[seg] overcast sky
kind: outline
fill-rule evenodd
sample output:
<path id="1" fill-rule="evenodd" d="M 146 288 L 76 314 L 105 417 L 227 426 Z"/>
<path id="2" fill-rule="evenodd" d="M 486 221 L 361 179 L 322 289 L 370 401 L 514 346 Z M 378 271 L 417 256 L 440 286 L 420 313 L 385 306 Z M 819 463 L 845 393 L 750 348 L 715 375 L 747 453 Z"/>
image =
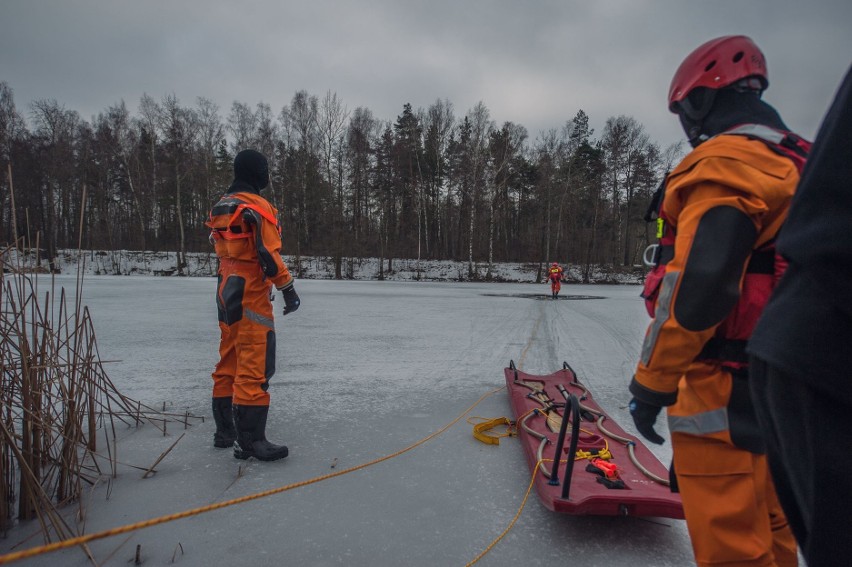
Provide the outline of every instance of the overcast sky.
<path id="1" fill-rule="evenodd" d="M 764 98 L 778 109 L 790 127 L 806 137 L 813 136 L 852 58 L 852 1 L 846 0 L 581 0 L 430 0 L 426 1 L 382 0 L 219 1 L 215 0 L 0 0 L 0 79 L 13 88 L 17 109 L 27 117 L 32 100 L 55 99 L 87 120 L 123 99 L 134 116 L 143 92 L 158 100 L 172 93 L 186 106 L 194 106 L 199 95 L 214 100 L 225 118 L 233 102 L 269 103 L 276 117 L 298 89 L 320 96 L 335 91 L 349 110 L 364 105 L 379 119 L 394 121 L 406 102 L 423 109 L 439 98 L 450 100 L 459 116 L 482 100 L 497 123 L 512 121 L 526 126 L 533 140 L 544 129 L 559 128 L 582 108 L 599 134 L 607 118 L 622 114 L 634 116 L 663 147 L 684 137 L 675 117 L 666 111 L 666 94 L 673 72 L 688 53 L 704 41 L 724 34 L 749 34 L 766 54 L 771 85 Z"/>

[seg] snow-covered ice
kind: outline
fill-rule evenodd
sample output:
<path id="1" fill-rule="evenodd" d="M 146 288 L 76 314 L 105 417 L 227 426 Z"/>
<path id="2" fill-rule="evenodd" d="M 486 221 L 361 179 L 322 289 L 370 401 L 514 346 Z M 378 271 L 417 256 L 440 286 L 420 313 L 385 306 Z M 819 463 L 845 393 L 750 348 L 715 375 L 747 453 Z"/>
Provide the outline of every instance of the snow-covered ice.
<path id="1" fill-rule="evenodd" d="M 272 381 L 268 438 L 288 445 L 292 455 L 279 462 L 237 461 L 229 450 L 213 449 L 209 391 L 218 340 L 213 278 L 86 276 L 83 296 L 92 313 L 100 354 L 109 375 L 122 393 L 155 407 L 208 417 L 186 430 L 171 422 L 167 437 L 150 425 L 119 430 L 118 461 L 148 468 L 182 433 L 186 434 L 149 479 L 136 469 L 121 465 L 117 479 L 96 486 L 85 501 L 85 532 L 89 533 L 260 492 L 352 467 L 401 450 L 451 422 L 483 395 L 504 385 L 503 369 L 512 359 L 526 372 L 549 374 L 568 361 L 604 409 L 627 430 L 635 434 L 627 409 L 627 387 L 648 321 L 637 286 L 565 285 L 559 302 L 547 299 L 550 287 L 539 284 L 498 284 L 301 280 L 295 285 L 303 304 L 296 314 L 275 317 L 278 336 L 277 372 Z M 504 439 L 498 447 L 475 441 L 464 418 L 447 431 L 407 453 L 359 471 L 253 501 L 90 543 L 90 548 L 100 565 L 128 565 L 140 544 L 143 565 L 364 565 L 461 566 L 472 560 L 507 527 L 520 506 L 531 476 L 517 439 Z M 695 564 L 683 520 L 555 515 L 543 507 L 533 493 L 515 527 L 478 564 L 484 566 L 579 564 L 585 566 L 682 566 Z M 80 549 L 69 549 L 18 562 L 22 565 L 92 565 Z M 469 415 L 489 417 L 511 416 L 505 389 L 484 399 Z M 34 523 L 14 528 L 0 544 L 3 553 L 36 545 L 38 537 L 19 543 L 38 529 Z M 667 465 L 671 456 L 669 442 L 651 450 Z M 75 289 L 75 277 L 63 274 L 56 279 L 69 290 Z M 283 306 L 280 296 L 274 304 L 277 314 Z"/>

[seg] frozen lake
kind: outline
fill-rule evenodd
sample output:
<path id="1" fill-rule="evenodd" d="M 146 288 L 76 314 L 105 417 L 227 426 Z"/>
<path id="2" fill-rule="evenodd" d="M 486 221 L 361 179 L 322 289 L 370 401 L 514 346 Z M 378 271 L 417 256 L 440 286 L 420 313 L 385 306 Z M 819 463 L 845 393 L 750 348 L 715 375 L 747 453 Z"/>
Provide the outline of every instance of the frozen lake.
<path id="1" fill-rule="evenodd" d="M 207 420 L 194 426 L 157 468 L 158 474 L 143 480 L 139 471 L 124 466 L 107 495 L 106 484 L 95 487 L 87 504 L 86 534 L 279 487 L 364 463 L 400 450 L 444 427 L 483 395 L 504 385 L 503 369 L 512 358 L 521 370 L 547 375 L 568 361 L 601 406 L 628 431 L 636 433 L 627 410 L 628 385 L 649 319 L 636 286 L 564 286 L 560 301 L 549 300 L 549 286 L 538 284 L 419 283 L 301 280 L 295 285 L 303 301 L 299 312 L 275 319 L 278 337 L 277 372 L 271 382 L 272 402 L 267 433 L 270 440 L 290 446 L 290 458 L 274 463 L 236 461 L 229 450 L 213 449 L 210 410 L 211 371 L 217 359 L 218 331 L 212 278 L 179 278 L 88 276 L 83 287 L 84 300 L 92 312 L 100 353 L 109 375 L 122 393 L 155 407 L 207 416 Z M 144 565 L 302 565 L 466 565 L 509 525 L 521 503 L 531 476 L 517 439 L 504 439 L 498 447 L 475 441 L 471 426 L 463 419 L 446 432 L 407 453 L 359 471 L 268 497 L 89 544 L 101 565 L 127 565 L 139 544 Z M 575 564 L 591 567 L 694 565 L 685 524 L 681 520 L 556 515 L 543 507 L 533 492 L 516 526 L 477 565 Z M 119 461 L 149 467 L 184 431 L 176 427 L 166 438 L 151 426 L 126 430 L 118 447 Z M 69 549 L 17 563 L 23 565 L 92 565 L 81 550 Z M 483 400 L 469 415 L 488 417 L 512 416 L 505 390 Z M 38 539 L 17 545 L 38 527 L 24 525 L 0 542 L 2 552 L 33 546 Z M 670 443 L 652 449 L 665 465 L 671 460 Z M 74 277 L 60 276 L 56 281 L 73 291 Z M 274 303 L 276 315 L 284 305 L 279 296 Z"/>

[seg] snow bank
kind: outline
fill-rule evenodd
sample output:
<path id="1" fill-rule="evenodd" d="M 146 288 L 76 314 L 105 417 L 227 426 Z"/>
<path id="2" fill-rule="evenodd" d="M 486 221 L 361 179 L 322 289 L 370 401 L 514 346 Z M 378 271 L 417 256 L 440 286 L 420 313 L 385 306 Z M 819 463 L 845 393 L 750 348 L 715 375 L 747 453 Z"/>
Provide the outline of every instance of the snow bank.
<path id="1" fill-rule="evenodd" d="M 360 280 L 417 281 L 447 282 L 486 281 L 517 283 L 535 283 L 539 268 L 538 263 L 497 263 L 492 265 L 490 272 L 487 262 L 477 262 L 474 267 L 474 275 L 469 274 L 468 262 L 406 259 L 392 259 L 390 272 L 385 258 L 385 271 L 381 274 L 379 258 L 344 258 L 341 269 L 343 279 Z M 60 250 L 54 260 L 54 269 L 63 274 L 76 274 L 81 264 L 86 275 L 216 276 L 217 258 L 212 252 L 187 254 L 184 272 L 179 274 L 177 252 L 131 251 L 92 251 Z M 285 262 L 299 279 L 335 279 L 334 258 L 322 256 L 302 256 L 299 260 L 294 256 L 284 255 Z M 644 280 L 645 269 L 638 267 L 619 269 L 608 266 L 593 266 L 589 276 L 589 284 L 639 284 Z M 565 283 L 582 283 L 582 266 L 568 264 L 564 266 Z M 46 260 L 37 261 L 33 254 L 25 259 L 26 265 L 48 269 Z"/>

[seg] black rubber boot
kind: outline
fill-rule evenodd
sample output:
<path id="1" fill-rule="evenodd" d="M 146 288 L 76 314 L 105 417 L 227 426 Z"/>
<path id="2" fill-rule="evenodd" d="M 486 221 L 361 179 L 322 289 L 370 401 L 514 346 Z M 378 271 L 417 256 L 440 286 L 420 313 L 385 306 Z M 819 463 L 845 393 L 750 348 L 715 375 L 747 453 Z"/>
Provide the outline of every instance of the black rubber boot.
<path id="1" fill-rule="evenodd" d="M 232 397 L 214 397 L 212 400 L 212 409 L 216 430 L 214 434 L 214 447 L 219 448 L 225 448 L 232 447 L 237 437 L 236 430 L 234 424 L 232 408 Z"/>
<path id="2" fill-rule="evenodd" d="M 274 461 L 287 457 L 289 453 L 287 446 L 273 444 L 266 439 L 265 434 L 269 406 L 256 406 L 234 405 L 234 420 L 237 432 L 237 440 L 234 444 L 234 454 L 235 458 L 244 460 L 250 457 L 254 457 L 262 461 Z"/>

